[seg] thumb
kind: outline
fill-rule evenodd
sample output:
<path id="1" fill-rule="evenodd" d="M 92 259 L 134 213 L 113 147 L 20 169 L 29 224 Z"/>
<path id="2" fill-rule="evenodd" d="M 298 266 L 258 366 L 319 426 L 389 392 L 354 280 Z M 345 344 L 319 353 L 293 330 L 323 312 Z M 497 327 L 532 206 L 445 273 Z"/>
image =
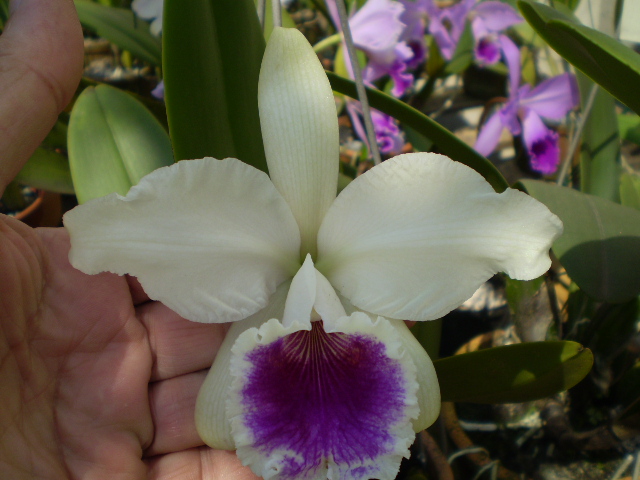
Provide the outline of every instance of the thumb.
<path id="1" fill-rule="evenodd" d="M 58 115 L 70 100 L 81 78 L 83 62 L 83 39 L 82 32 L 72 0 L 10 0 L 10 15 L 4 31 L 0 37 L 0 195 L 55 123 Z"/>

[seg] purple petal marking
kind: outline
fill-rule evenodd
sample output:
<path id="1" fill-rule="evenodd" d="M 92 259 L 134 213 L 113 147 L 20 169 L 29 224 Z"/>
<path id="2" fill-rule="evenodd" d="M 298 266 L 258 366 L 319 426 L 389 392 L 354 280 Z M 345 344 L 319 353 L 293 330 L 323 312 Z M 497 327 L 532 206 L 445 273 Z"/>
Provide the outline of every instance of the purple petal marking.
<path id="1" fill-rule="evenodd" d="M 353 466 L 351 476 L 357 478 L 367 475 L 362 466 L 394 450 L 391 427 L 403 420 L 405 390 L 402 368 L 399 362 L 386 356 L 386 346 L 373 337 L 363 334 L 325 333 L 321 321 L 313 322 L 311 331 L 299 331 L 253 350 L 244 356 L 251 366 L 246 375 L 246 383 L 241 392 L 241 403 L 245 411 L 244 423 L 254 438 L 254 447 L 264 455 L 284 452 L 280 478 L 307 478 L 314 475 L 330 461 L 342 466 Z"/>
<path id="2" fill-rule="evenodd" d="M 530 160 L 530 165 L 533 170 L 546 175 L 554 174 L 557 169 L 560 159 L 559 137 L 557 133 L 545 126 L 539 116 L 534 111 L 528 111 L 523 121 L 523 138 L 529 154 Z"/>
<path id="3" fill-rule="evenodd" d="M 501 57 L 501 45 L 498 39 L 493 35 L 486 35 L 480 38 L 476 38 L 475 51 L 475 57 L 481 65 L 492 65 L 498 62 Z"/>

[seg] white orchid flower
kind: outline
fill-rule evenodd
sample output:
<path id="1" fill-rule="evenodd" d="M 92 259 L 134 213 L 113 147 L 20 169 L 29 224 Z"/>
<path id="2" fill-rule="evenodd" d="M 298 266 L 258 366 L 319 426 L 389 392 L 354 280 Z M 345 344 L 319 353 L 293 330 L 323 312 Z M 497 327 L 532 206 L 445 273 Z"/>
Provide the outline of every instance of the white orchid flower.
<path id="1" fill-rule="evenodd" d="M 270 177 L 236 159 L 182 161 L 149 174 L 124 197 L 114 194 L 97 199 L 66 213 L 65 224 L 71 235 L 70 263 L 85 273 L 111 272 L 136 275 L 150 297 L 161 301 L 184 317 L 197 322 L 234 322 L 201 390 L 196 407 L 196 421 L 203 440 L 213 448 L 237 449 L 239 457 L 261 477 L 279 479 L 393 479 L 417 432 L 432 424 L 439 412 L 440 394 L 433 364 L 402 321 L 437 319 L 468 299 L 483 282 L 500 270 L 517 279 L 532 279 L 544 273 L 550 265 L 548 250 L 563 226 L 546 207 L 521 192 L 510 189 L 498 195 L 476 171 L 439 154 L 421 153 L 402 155 L 389 160 L 357 178 L 336 197 L 338 172 L 338 129 L 334 99 L 326 75 L 306 39 L 296 30 L 275 29 L 266 50 L 259 81 L 259 106 L 263 137 Z"/>

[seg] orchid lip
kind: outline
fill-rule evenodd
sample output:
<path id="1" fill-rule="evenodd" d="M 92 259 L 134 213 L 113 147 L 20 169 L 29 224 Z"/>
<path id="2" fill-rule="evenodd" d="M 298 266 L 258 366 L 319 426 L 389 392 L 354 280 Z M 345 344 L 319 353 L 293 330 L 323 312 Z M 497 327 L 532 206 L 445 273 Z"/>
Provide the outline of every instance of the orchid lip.
<path id="1" fill-rule="evenodd" d="M 342 478 L 388 478 L 388 469 L 397 471 L 401 457 L 407 455 L 414 436 L 411 422 L 418 414 L 416 395 L 415 367 L 412 361 L 398 351 L 397 346 L 382 340 L 370 331 L 328 331 L 322 320 L 312 321 L 310 331 L 300 324 L 285 328 L 274 318 L 258 330 L 252 329 L 239 337 L 234 348 L 233 368 L 235 378 L 227 408 L 239 456 L 259 474 L 279 479 Z M 394 334 L 389 322 L 380 318 L 374 325 L 365 314 L 355 313 L 355 318 L 343 317 L 349 324 L 367 322 L 372 330 Z"/>

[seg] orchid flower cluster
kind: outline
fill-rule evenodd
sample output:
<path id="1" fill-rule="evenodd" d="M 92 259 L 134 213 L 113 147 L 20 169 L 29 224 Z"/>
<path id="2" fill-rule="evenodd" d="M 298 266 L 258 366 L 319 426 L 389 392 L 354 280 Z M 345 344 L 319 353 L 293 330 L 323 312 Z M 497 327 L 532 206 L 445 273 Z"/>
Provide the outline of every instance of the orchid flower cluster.
<path id="1" fill-rule="evenodd" d="M 275 28 L 266 47 L 259 80 L 259 110 L 269 176 L 233 158 L 185 160 L 147 175 L 124 196 L 113 194 L 87 202 L 67 213 L 63 219 L 71 240 L 70 262 L 88 275 L 106 271 L 137 276 L 147 294 L 189 320 L 199 322 L 233 322 L 197 399 L 196 422 L 201 438 L 213 448 L 236 449 L 240 460 L 265 479 L 393 479 L 417 432 L 429 426 L 438 417 L 440 398 L 438 382 L 432 362 L 402 320 L 424 321 L 439 318 L 468 299 L 482 283 L 500 270 L 517 279 L 534 279 L 550 268 L 549 247 L 562 231 L 561 221 L 539 202 L 512 188 L 497 194 L 477 172 L 440 154 L 418 153 L 395 156 L 358 177 L 336 197 L 338 172 L 338 126 L 333 94 L 323 69 L 307 40 L 297 31 Z"/>
<path id="2" fill-rule="evenodd" d="M 474 52 L 476 60 L 482 66 L 494 64 L 504 58 L 509 70 L 510 97 L 499 113 L 491 117 L 480 131 L 475 147 L 482 155 L 488 155 L 496 148 L 502 129 L 506 128 L 514 135 L 523 134 L 532 169 L 543 174 L 555 173 L 560 160 L 560 152 L 557 133 L 545 126 L 540 117 L 559 121 L 578 104 L 578 93 L 574 76 L 566 74 L 547 80 L 534 89 L 526 85 L 520 87 L 520 51 L 512 40 L 501 32 L 524 21 L 511 6 L 499 1 L 463 0 L 446 7 L 439 7 L 434 0 L 370 0 L 352 16 L 349 22 L 355 46 L 367 54 L 368 62 L 363 72 L 363 80 L 372 88 L 376 80 L 388 76 L 393 82 L 392 95 L 400 97 L 410 89 L 414 81 L 411 70 L 426 60 L 425 32 L 431 34 L 445 60 L 451 60 L 467 23 L 470 22 L 475 44 Z M 402 133 L 395 119 L 373 109 L 372 117 L 376 138 L 383 154 L 398 154 L 405 144 Z M 362 110 L 357 101 L 348 99 L 346 105 L 356 134 L 366 142 L 365 130 L 361 122 Z M 335 0 L 329 0 L 328 5 L 334 24 L 339 25 Z"/>

